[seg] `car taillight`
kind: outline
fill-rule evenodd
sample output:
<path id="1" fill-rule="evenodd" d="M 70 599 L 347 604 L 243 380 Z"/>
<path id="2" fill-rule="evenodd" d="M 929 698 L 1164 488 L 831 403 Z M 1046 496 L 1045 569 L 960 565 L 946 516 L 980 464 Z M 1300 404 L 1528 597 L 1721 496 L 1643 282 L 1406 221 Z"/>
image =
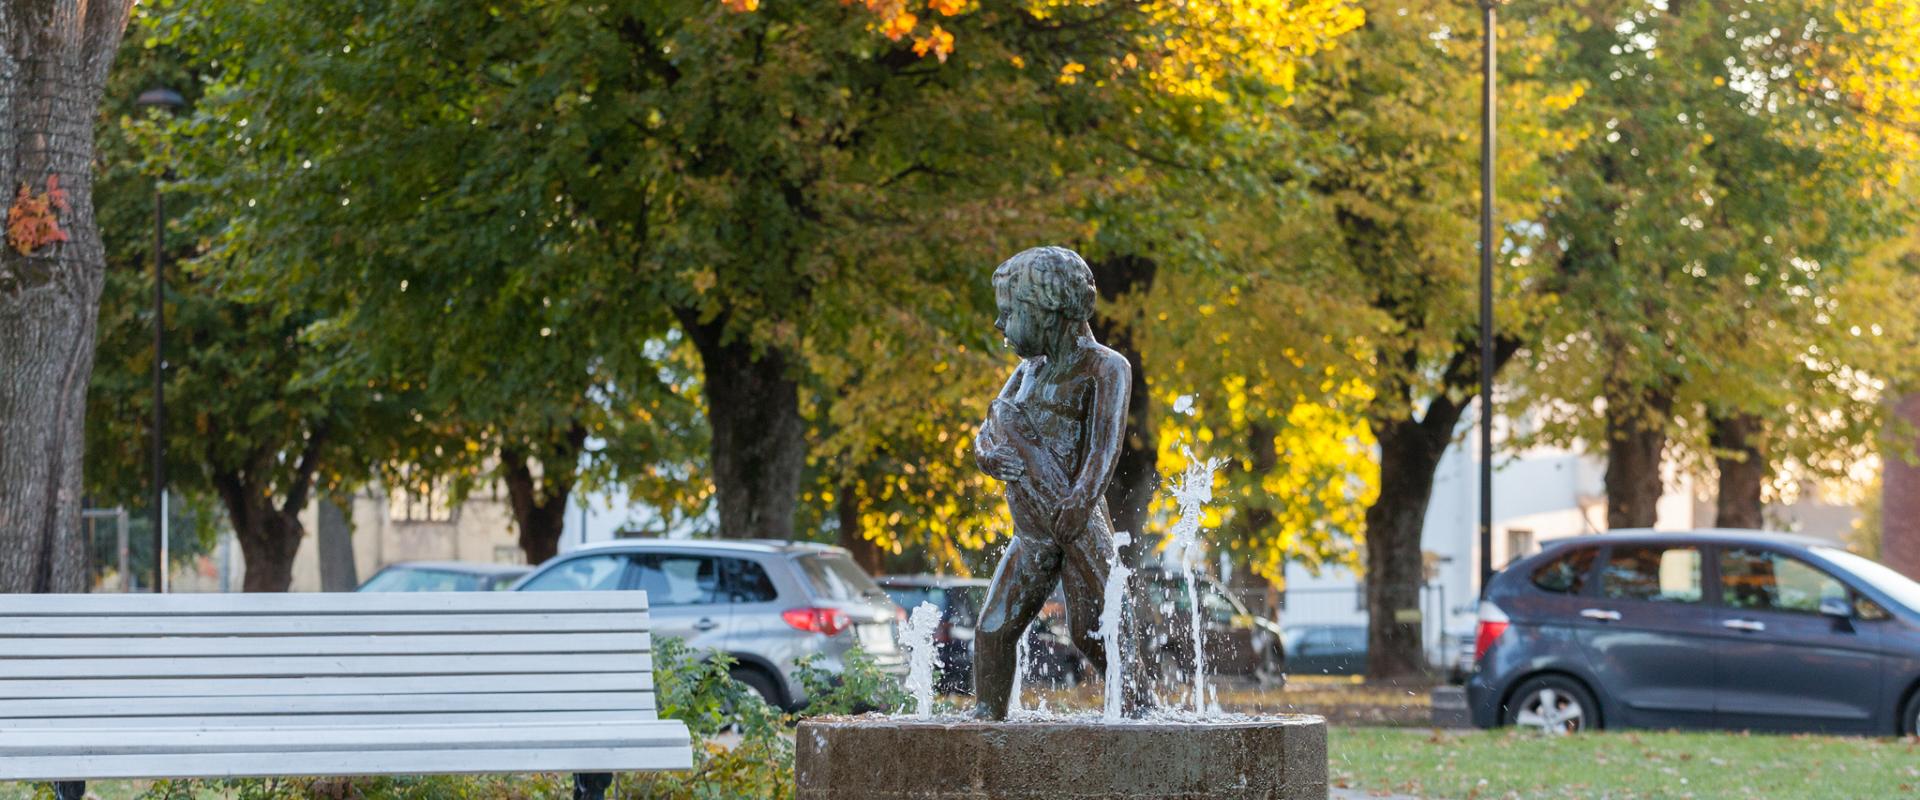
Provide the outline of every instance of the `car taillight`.
<path id="1" fill-rule="evenodd" d="M 850 618 L 843 610 L 828 608 L 794 608 L 782 612 L 782 619 L 795 629 L 832 636 L 846 630 L 851 624 Z"/>
<path id="2" fill-rule="evenodd" d="M 1507 615 L 1490 601 L 1483 600 L 1480 604 L 1473 659 L 1476 666 L 1495 641 L 1510 627 L 1510 621 Z"/>

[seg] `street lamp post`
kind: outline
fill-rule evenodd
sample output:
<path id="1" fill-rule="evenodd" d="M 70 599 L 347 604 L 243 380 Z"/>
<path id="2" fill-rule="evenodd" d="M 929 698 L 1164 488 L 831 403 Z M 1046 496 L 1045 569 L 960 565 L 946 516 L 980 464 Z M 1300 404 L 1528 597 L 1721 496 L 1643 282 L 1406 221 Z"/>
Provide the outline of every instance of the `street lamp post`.
<path id="1" fill-rule="evenodd" d="M 164 176 L 156 178 L 154 198 L 154 242 L 153 259 L 154 307 L 152 388 L 154 402 L 151 434 L 153 499 L 150 511 L 155 541 L 156 573 L 155 592 L 166 593 L 168 586 L 168 557 L 164 428 L 164 237 L 165 215 L 162 187 Z M 157 87 L 144 92 L 135 100 L 138 106 L 161 108 L 171 113 L 186 106 L 183 97 L 172 89 Z"/>
<path id="2" fill-rule="evenodd" d="M 1492 537 L 1493 515 L 1492 459 L 1493 387 L 1494 353 L 1493 262 L 1496 243 L 1494 236 L 1494 173 L 1496 106 L 1495 89 L 1496 49 L 1496 10 L 1499 0 L 1478 0 L 1483 13 L 1483 67 L 1482 74 L 1483 104 L 1481 170 L 1481 213 L 1479 286 L 1480 314 L 1480 521 L 1479 535 L 1481 586 L 1483 590 L 1493 575 Z"/>

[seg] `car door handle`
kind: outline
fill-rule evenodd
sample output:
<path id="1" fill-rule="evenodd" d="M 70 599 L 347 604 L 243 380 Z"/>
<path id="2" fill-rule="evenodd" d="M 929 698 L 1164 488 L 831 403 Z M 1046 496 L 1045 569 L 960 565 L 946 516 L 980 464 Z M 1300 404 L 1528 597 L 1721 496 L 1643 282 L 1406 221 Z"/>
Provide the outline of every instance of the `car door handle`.
<path id="1" fill-rule="evenodd" d="M 1758 632 L 1763 631 L 1767 628 L 1764 623 L 1755 620 L 1735 619 L 1729 619 L 1722 622 L 1723 627 L 1731 629 L 1749 632 Z"/>
<path id="2" fill-rule="evenodd" d="M 1621 614 L 1617 611 L 1610 610 L 1589 608 L 1580 611 L 1580 616 L 1590 619 L 1609 621 L 1617 621 L 1621 619 Z"/>
<path id="3" fill-rule="evenodd" d="M 718 627 L 718 624 L 709 618 L 703 618 L 692 626 L 695 630 L 702 631 L 708 631 Z"/>

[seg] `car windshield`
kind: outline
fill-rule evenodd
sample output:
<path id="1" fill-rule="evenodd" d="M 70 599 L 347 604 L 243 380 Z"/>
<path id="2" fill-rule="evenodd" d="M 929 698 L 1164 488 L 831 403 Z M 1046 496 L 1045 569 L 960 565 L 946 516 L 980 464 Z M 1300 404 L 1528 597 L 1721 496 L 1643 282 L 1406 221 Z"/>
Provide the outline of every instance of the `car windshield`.
<path id="1" fill-rule="evenodd" d="M 799 557 L 798 561 L 815 595 L 823 599 L 849 601 L 885 600 L 889 597 L 870 577 L 847 557 L 831 554 L 812 554 Z"/>
<path id="2" fill-rule="evenodd" d="M 388 568 L 375 575 L 361 587 L 359 591 L 378 592 L 480 591 L 491 588 L 485 576 L 441 570 L 402 568 Z"/>
<path id="3" fill-rule="evenodd" d="M 1883 592 L 1910 611 L 1920 613 L 1920 584 L 1880 563 L 1837 548 L 1814 546 L 1810 550 L 1841 567 L 1867 583 Z"/>

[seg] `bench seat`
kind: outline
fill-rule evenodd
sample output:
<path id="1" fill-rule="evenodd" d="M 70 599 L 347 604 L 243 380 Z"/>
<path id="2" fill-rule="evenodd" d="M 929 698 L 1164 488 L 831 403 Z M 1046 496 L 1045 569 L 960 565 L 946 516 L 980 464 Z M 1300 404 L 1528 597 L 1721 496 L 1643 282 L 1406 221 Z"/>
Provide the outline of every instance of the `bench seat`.
<path id="1" fill-rule="evenodd" d="M 645 597 L 642 592 L 238 595 L 0 595 L 0 781 L 267 776 L 559 772 L 589 773 L 691 768 L 690 737 L 683 723 L 657 718 Z"/>

